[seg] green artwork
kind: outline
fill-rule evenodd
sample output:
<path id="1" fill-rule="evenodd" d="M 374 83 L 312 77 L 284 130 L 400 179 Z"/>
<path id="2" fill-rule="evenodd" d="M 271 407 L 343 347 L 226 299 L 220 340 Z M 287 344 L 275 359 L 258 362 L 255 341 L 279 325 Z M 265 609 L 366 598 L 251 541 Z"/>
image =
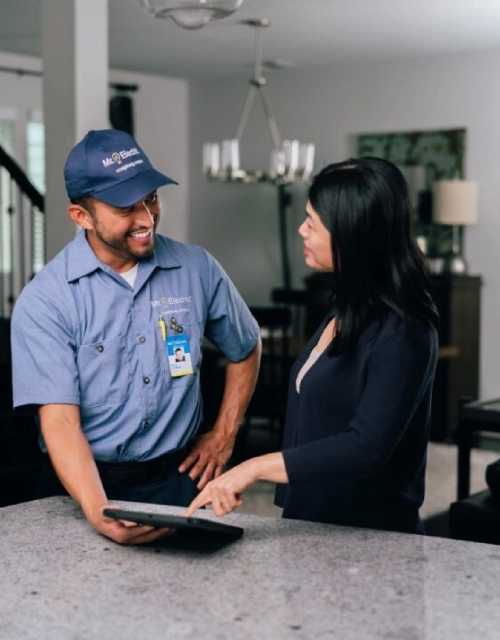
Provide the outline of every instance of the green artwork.
<path id="1" fill-rule="evenodd" d="M 432 220 L 432 186 L 435 181 L 443 179 L 464 179 L 464 158 L 466 129 L 456 129 L 366 134 L 357 135 L 357 156 L 374 156 L 383 158 L 393 162 L 401 169 L 407 181 L 414 212 L 414 230 L 416 235 L 425 237 L 427 241 L 427 253 L 430 258 L 447 255 L 451 250 L 452 230 L 450 226 L 434 224 Z"/>

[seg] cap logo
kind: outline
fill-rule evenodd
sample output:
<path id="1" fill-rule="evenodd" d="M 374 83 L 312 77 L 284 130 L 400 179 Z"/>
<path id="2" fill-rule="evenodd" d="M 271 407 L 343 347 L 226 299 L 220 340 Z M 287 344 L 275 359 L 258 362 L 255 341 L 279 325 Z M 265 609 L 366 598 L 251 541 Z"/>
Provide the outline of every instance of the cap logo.
<path id="1" fill-rule="evenodd" d="M 118 152 L 113 152 L 110 157 L 105 158 L 101 161 L 104 167 L 108 167 L 111 165 L 116 164 L 120 165 L 123 160 L 131 156 L 139 155 L 140 153 L 137 147 L 133 147 L 127 150 L 122 150 Z"/>

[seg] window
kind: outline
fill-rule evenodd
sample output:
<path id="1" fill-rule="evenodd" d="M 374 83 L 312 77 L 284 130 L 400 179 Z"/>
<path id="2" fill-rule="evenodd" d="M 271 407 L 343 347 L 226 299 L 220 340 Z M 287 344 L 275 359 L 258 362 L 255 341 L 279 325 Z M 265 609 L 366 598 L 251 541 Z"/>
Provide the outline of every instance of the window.
<path id="1" fill-rule="evenodd" d="M 0 166 L 0 317 L 9 317 L 14 303 L 21 290 L 30 278 L 44 266 L 45 248 L 45 215 L 31 205 L 28 198 L 24 197 L 9 172 Z M 45 189 L 44 127 L 40 117 L 33 113 L 29 114 L 28 120 L 23 136 L 22 121 L 15 110 L 0 107 L 0 146 L 26 173 L 29 180 L 43 194 Z"/>
<path id="2" fill-rule="evenodd" d="M 39 121 L 29 121 L 27 127 L 26 135 L 27 151 L 27 174 L 30 180 L 41 193 L 45 193 L 45 131 L 43 122 Z M 32 259 L 33 272 L 36 273 L 44 266 L 45 244 L 45 215 L 35 209 L 33 216 L 32 224 L 33 244 L 32 248 L 33 254 Z"/>
<path id="3" fill-rule="evenodd" d="M 12 271 L 12 218 L 9 212 L 11 197 L 11 186 L 9 176 L 4 170 L 0 174 L 0 265 L 1 277 L 8 276 Z M 0 112 L 0 144 L 7 153 L 13 156 L 13 151 L 15 135 L 15 114 L 10 114 L 7 112 Z"/>

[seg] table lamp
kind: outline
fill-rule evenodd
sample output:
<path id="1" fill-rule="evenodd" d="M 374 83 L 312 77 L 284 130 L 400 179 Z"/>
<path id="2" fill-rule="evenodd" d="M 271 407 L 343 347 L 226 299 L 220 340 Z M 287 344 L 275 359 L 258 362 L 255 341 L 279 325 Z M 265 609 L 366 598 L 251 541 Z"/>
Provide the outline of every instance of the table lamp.
<path id="1" fill-rule="evenodd" d="M 452 244 L 451 253 L 445 257 L 443 272 L 458 274 L 467 274 L 467 265 L 463 253 L 463 226 L 476 224 L 478 217 L 478 185 L 475 181 L 457 180 L 441 180 L 434 183 L 433 188 L 433 222 L 452 226 Z"/>

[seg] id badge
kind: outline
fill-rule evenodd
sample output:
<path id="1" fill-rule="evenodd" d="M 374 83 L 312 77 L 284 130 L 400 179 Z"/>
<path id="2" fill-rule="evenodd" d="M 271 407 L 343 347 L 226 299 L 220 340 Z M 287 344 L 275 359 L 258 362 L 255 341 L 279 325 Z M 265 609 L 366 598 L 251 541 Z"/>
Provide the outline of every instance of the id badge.
<path id="1" fill-rule="evenodd" d="M 183 334 L 179 334 L 171 336 L 167 336 L 166 341 L 166 347 L 169 364 L 172 377 L 178 377 L 186 375 L 193 374 L 193 370 L 190 349 L 189 339 L 187 335 Z"/>

